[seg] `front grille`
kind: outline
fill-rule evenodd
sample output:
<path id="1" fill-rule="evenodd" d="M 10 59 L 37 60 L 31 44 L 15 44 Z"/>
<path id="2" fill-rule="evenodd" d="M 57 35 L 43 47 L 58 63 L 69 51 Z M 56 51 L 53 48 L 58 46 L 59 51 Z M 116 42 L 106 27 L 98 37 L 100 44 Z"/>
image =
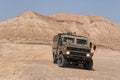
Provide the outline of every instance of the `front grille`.
<path id="1" fill-rule="evenodd" d="M 86 56 L 86 53 L 82 53 L 76 52 L 71 52 L 70 54 L 74 56 Z"/>
<path id="2" fill-rule="evenodd" d="M 82 52 L 90 52 L 90 49 L 86 49 L 78 48 L 71 47 L 67 47 L 67 50 L 77 51 Z"/>

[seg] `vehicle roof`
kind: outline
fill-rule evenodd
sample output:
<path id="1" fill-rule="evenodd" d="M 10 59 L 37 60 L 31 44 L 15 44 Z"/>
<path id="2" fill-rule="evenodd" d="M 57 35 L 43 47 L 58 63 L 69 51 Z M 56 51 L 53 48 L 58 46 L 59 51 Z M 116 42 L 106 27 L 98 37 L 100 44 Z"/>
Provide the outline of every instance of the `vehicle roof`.
<path id="1" fill-rule="evenodd" d="M 87 38 L 88 39 L 87 37 L 78 35 L 73 35 L 64 33 L 60 33 L 57 35 L 61 35 L 65 36 L 63 35 L 68 36 L 79 37 L 83 38 Z"/>

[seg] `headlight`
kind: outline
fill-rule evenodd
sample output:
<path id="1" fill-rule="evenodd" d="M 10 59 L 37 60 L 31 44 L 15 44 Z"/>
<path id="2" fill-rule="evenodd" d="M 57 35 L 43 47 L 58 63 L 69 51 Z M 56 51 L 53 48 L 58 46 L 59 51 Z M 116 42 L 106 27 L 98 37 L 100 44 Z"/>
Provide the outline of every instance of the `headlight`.
<path id="1" fill-rule="evenodd" d="M 87 57 L 90 57 L 90 54 L 86 54 Z"/>
<path id="2" fill-rule="evenodd" d="M 69 55 L 71 53 L 68 51 L 65 53 Z"/>

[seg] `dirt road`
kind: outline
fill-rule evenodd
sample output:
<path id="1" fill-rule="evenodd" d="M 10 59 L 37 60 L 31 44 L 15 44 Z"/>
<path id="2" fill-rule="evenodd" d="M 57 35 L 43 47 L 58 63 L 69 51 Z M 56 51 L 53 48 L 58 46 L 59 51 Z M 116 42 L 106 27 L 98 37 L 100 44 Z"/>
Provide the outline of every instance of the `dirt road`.
<path id="1" fill-rule="evenodd" d="M 57 64 L 53 64 L 52 61 L 51 46 L 45 45 L 40 45 L 22 44 L 4 43 L 0 43 L 0 80 L 120 80 L 120 52 L 112 50 L 100 48 L 96 50 L 96 52 L 93 58 L 94 62 L 93 70 L 85 70 L 81 67 L 83 66 L 75 67 L 77 66 L 71 66 L 63 68 L 58 67 Z"/>

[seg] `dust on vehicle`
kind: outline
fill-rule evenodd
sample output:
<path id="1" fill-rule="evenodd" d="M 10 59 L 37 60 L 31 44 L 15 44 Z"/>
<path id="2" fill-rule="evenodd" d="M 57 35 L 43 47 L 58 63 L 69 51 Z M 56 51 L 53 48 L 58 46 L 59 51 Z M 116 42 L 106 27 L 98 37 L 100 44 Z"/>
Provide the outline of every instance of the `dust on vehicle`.
<path id="1" fill-rule="evenodd" d="M 53 41 L 52 49 L 53 55 L 53 63 L 57 63 L 59 67 L 63 67 L 67 65 L 67 64 L 71 64 L 76 65 L 83 64 L 83 67 L 86 69 L 90 69 L 88 70 L 92 69 L 93 65 L 93 61 L 92 57 L 94 54 L 95 53 L 91 51 L 94 50 L 95 52 L 96 46 L 93 46 L 92 42 L 90 42 L 88 38 L 83 36 L 76 35 L 76 33 L 75 32 L 71 33 L 73 32 L 68 32 L 66 33 L 60 33 L 54 36 Z"/>

